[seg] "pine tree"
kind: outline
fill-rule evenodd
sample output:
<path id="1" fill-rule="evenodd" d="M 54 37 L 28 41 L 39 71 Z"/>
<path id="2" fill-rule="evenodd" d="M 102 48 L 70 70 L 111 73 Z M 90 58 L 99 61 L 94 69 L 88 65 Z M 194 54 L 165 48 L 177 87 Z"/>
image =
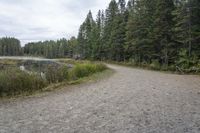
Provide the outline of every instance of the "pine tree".
<path id="1" fill-rule="evenodd" d="M 200 51 L 199 53 L 200 47 L 200 1 L 198 0 L 189 0 L 187 5 L 188 17 L 189 15 L 188 19 L 189 33 L 189 43 L 188 41 L 189 46 L 188 50 L 189 54 L 190 57 L 193 54 L 198 56 L 199 58 L 200 56 Z"/>
<path id="2" fill-rule="evenodd" d="M 111 37 L 112 53 L 112 59 L 117 61 L 121 61 L 124 60 L 124 49 L 126 33 L 126 29 L 125 29 L 127 21 L 126 18 L 126 14 L 124 13 L 128 13 L 126 11 L 126 6 L 125 8 L 126 3 L 125 0 L 119 0 L 118 4 L 118 8 L 116 12 L 117 14 L 117 15 L 114 19 L 113 24 L 113 28 L 111 32 Z"/>
<path id="3" fill-rule="evenodd" d="M 135 4 L 135 0 L 129 0 L 127 4 L 127 9 L 130 13 L 134 8 Z"/>
<path id="4" fill-rule="evenodd" d="M 144 0 L 139 0 L 141 1 L 129 1 L 128 6 L 129 13 L 129 17 L 127 25 L 126 40 L 126 46 L 125 48 L 129 58 L 132 57 L 135 62 L 140 64 L 140 63 L 144 62 L 151 63 L 151 61 L 154 57 L 155 56 L 155 52 L 153 42 L 152 35 L 154 19 L 155 11 L 155 0 L 148 1 Z"/>
<path id="5" fill-rule="evenodd" d="M 200 53 L 199 55 L 200 45 L 199 41 L 200 35 L 200 29 L 199 31 L 200 25 L 199 20 L 200 14 L 199 16 L 200 8 L 199 1 L 191 0 L 190 1 L 186 0 L 179 0 L 176 4 L 176 10 L 174 13 L 176 16 L 176 20 L 175 18 L 176 24 L 174 29 L 176 33 L 176 40 L 177 46 L 181 47 L 180 48 L 179 53 L 179 57 L 177 62 L 175 63 L 182 68 L 186 68 L 185 69 L 198 64 L 198 60 Z"/>
<path id="6" fill-rule="evenodd" d="M 94 41 L 92 33 L 93 33 L 93 28 L 94 28 L 96 24 L 94 20 L 93 19 L 91 11 L 89 11 L 89 12 L 86 19 L 82 25 L 80 27 L 79 31 L 78 40 L 81 52 L 81 56 L 84 58 L 91 58 L 93 51 L 93 41 Z"/>
<path id="7" fill-rule="evenodd" d="M 104 35 L 105 31 L 104 33 L 105 23 L 105 17 L 104 10 L 102 10 L 101 13 L 100 19 L 99 19 L 101 22 L 100 21 L 100 26 L 97 27 L 101 27 L 100 28 L 99 32 L 100 30 L 99 41 L 99 56 L 98 54 L 99 58 L 98 56 L 97 59 L 102 60 L 105 58 L 105 51 L 104 47 L 105 49 L 104 40 Z M 99 22 L 98 21 L 96 22 L 97 24 L 97 26 Z M 97 20 L 98 20 L 98 17 L 99 17 L 98 15 Z"/>
<path id="8" fill-rule="evenodd" d="M 93 39 L 92 37 L 93 43 L 93 48 L 92 59 L 96 59 L 100 60 L 101 59 L 100 55 L 101 57 L 101 46 L 102 42 L 101 44 L 102 36 L 102 28 L 103 30 L 102 26 L 103 26 L 102 14 L 101 10 L 99 10 L 97 15 L 96 24 L 93 28 L 92 33 Z"/>
<path id="9" fill-rule="evenodd" d="M 118 6 L 121 14 L 122 13 L 123 14 L 126 10 L 126 1 L 124 0 L 119 0 L 118 2 Z"/>
<path id="10" fill-rule="evenodd" d="M 135 4 L 135 0 L 129 0 L 127 5 L 127 9 L 129 13 L 128 16 L 128 21 L 126 27 L 126 46 L 125 44 L 124 49 L 126 54 L 126 58 L 128 58 L 129 59 L 134 57 L 135 51 L 135 47 L 133 41 L 134 43 L 134 34 L 136 22 Z"/>
<path id="11" fill-rule="evenodd" d="M 154 33 L 153 32 L 155 41 L 154 42 L 156 46 L 156 52 L 160 55 L 157 57 L 161 60 L 159 61 L 166 66 L 170 65 L 168 64 L 170 63 L 174 63 L 174 57 L 178 56 L 177 55 L 177 52 L 175 48 L 176 46 L 173 39 L 174 39 L 173 29 L 174 23 L 173 18 L 174 20 L 174 15 L 173 17 L 172 13 L 174 10 L 175 9 L 173 0 L 157 0 L 157 2 L 156 7 L 157 7 L 155 16 Z"/>
<path id="12" fill-rule="evenodd" d="M 113 38 L 112 32 L 114 32 L 114 28 L 116 27 L 115 24 L 116 26 L 115 18 L 117 17 L 118 13 L 118 6 L 115 0 L 112 0 L 109 5 L 109 6 L 106 10 L 105 25 L 104 29 L 103 42 L 104 46 L 103 44 L 103 54 L 104 58 L 108 59 L 112 59 L 113 53 L 113 49 L 112 51 L 113 46 L 113 42 L 112 38 Z"/>

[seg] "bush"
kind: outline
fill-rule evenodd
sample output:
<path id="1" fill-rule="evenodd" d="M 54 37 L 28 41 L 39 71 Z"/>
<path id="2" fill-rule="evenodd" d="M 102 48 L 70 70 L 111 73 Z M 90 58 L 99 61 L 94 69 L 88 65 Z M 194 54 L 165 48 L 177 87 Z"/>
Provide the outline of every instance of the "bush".
<path id="1" fill-rule="evenodd" d="M 68 70 L 67 66 L 60 66 L 57 68 L 50 66 L 46 69 L 48 70 L 45 72 L 46 76 L 46 81 L 47 79 L 48 83 L 56 83 L 61 82 L 68 79 Z"/>
<path id="2" fill-rule="evenodd" d="M 170 65 L 168 68 L 169 71 L 176 71 L 176 66 L 174 65 Z"/>
<path id="3" fill-rule="evenodd" d="M 7 96 L 18 95 L 27 92 L 32 92 L 36 90 L 40 90 L 48 85 L 46 83 L 39 75 L 33 74 L 29 74 L 25 72 L 21 71 L 16 68 L 11 68 L 13 69 L 9 69 L 1 71 L 0 72 L 0 96 Z"/>
<path id="4" fill-rule="evenodd" d="M 144 61 L 139 65 L 144 68 L 148 68 L 149 64 L 145 61 Z"/>
<path id="5" fill-rule="evenodd" d="M 137 64 L 137 62 L 133 59 L 129 59 L 128 64 L 131 66 L 136 66 Z"/>
<path id="6" fill-rule="evenodd" d="M 160 70 L 161 68 L 160 64 L 158 60 L 153 60 L 151 64 L 150 63 L 150 68 L 156 70 Z"/>
<path id="7" fill-rule="evenodd" d="M 75 67 L 71 69 L 70 73 L 69 74 L 69 75 L 71 79 L 72 80 L 76 80 L 76 79 L 85 77 L 97 72 L 100 72 L 106 69 L 106 66 L 102 64 L 95 64 L 89 63 L 85 63 L 83 64 L 79 64 L 75 65 Z"/>

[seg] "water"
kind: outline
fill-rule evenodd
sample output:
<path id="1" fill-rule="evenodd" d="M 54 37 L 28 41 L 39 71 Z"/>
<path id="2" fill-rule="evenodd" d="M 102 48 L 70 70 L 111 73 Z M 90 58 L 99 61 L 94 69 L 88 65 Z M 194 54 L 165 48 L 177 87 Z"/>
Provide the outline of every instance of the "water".
<path id="1" fill-rule="evenodd" d="M 74 67 L 73 66 L 72 64 L 64 63 L 58 61 L 60 60 L 56 59 L 50 59 L 39 57 L 22 56 L 21 56 L 0 56 L 0 60 L 8 59 L 13 60 L 19 60 L 28 61 L 32 62 L 32 64 L 36 62 L 38 62 L 40 67 L 41 67 L 42 64 L 53 64 L 62 65 L 66 65 L 70 68 Z M 25 70 L 26 68 L 26 66 L 24 65 L 19 68 Z M 23 68 L 24 66 L 25 68 L 25 69 Z M 67 60 L 69 59 L 64 59 Z"/>
<path id="2" fill-rule="evenodd" d="M 55 59 L 49 59 L 38 57 L 33 57 L 19 56 L 0 56 L 0 59 L 6 59 L 19 60 L 27 60 L 40 61 L 58 61 Z"/>

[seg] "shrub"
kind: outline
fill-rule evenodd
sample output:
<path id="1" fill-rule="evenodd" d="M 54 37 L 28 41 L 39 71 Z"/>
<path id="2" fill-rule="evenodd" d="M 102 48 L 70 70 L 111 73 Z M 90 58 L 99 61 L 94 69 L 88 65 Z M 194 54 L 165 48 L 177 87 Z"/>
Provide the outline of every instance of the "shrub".
<path id="1" fill-rule="evenodd" d="M 157 60 L 153 60 L 151 64 L 150 63 L 150 68 L 156 70 L 160 70 L 160 66 L 161 68 L 159 61 Z"/>
<path id="2" fill-rule="evenodd" d="M 18 95 L 27 92 L 32 92 L 36 90 L 40 90 L 48 85 L 46 83 L 39 75 L 35 74 L 29 74 L 25 72 L 21 71 L 20 70 L 16 68 L 11 68 L 13 69 L 9 69 L 1 71 L 0 72 L 0 96 L 5 96 Z"/>
<path id="3" fill-rule="evenodd" d="M 46 71 L 45 73 L 46 75 L 46 79 L 48 82 L 49 83 L 56 83 L 61 82 L 68 79 L 68 70 L 67 66 L 59 66 L 58 68 L 52 67 L 54 66 L 49 66 Z"/>
<path id="4" fill-rule="evenodd" d="M 170 65 L 168 68 L 169 71 L 176 71 L 176 66 L 174 65 Z"/>
<path id="5" fill-rule="evenodd" d="M 82 64 L 78 64 L 73 67 L 75 68 L 72 68 L 69 74 L 69 75 L 71 79 L 71 80 L 75 80 L 79 78 L 85 77 L 97 72 L 100 72 L 106 69 L 106 66 L 102 64 L 101 64 L 86 63 Z"/>
<path id="6" fill-rule="evenodd" d="M 145 61 L 143 61 L 140 65 L 142 66 L 140 67 L 147 68 L 148 68 L 149 64 Z"/>
<path id="7" fill-rule="evenodd" d="M 119 63 L 127 66 L 137 66 L 137 64 L 134 59 L 130 58 L 132 59 L 129 59 L 129 60 L 125 62 L 124 62 Z"/>

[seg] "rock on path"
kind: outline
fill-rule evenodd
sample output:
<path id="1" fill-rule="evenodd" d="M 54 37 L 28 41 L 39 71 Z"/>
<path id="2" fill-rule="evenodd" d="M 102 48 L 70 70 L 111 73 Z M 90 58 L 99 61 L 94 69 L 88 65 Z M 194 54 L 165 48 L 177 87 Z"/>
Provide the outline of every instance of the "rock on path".
<path id="1" fill-rule="evenodd" d="M 166 74 L 158 72 L 136 69 L 112 65 L 108 66 L 112 68 L 117 72 L 113 76 L 94 83 L 87 83 L 75 86 L 69 89 L 63 89 L 48 93 L 44 95 L 21 99 L 14 101 L 0 101 L 0 133 L 72 133 L 142 133 L 200 133 L 200 76 Z"/>

